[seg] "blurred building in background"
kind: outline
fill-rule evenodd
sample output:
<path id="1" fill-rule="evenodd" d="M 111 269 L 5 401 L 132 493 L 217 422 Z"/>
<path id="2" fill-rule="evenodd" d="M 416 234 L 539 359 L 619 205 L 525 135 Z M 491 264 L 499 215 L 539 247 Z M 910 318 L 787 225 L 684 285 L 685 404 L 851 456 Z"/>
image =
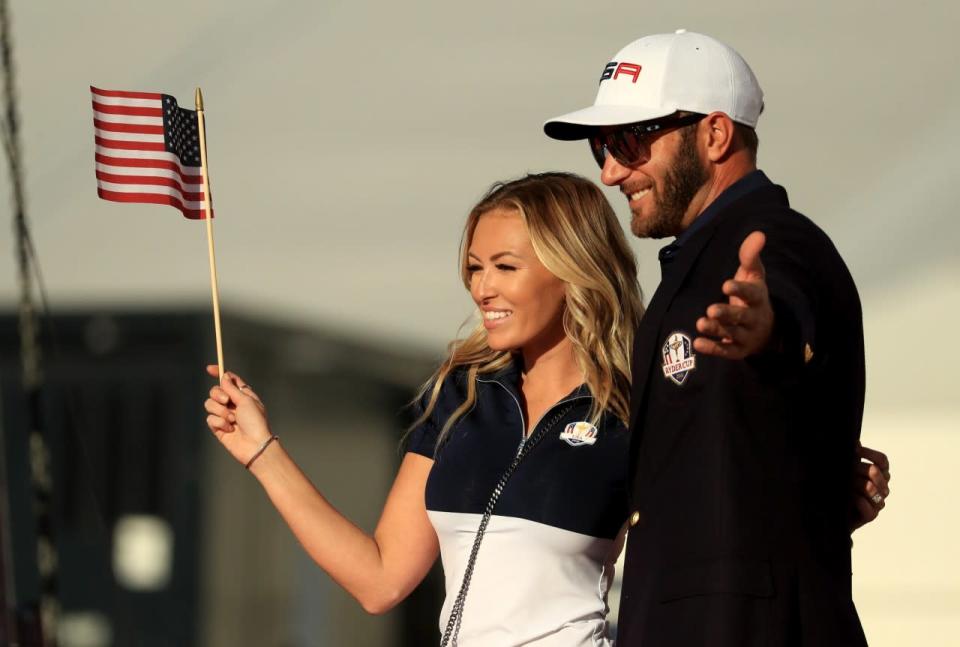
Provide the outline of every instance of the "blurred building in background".
<path id="1" fill-rule="evenodd" d="M 213 381 L 204 374 L 204 365 L 215 361 L 211 316 L 203 312 L 96 312 L 62 315 L 43 325 L 44 369 L 40 422 L 51 452 L 54 533 L 59 555 L 59 596 L 63 607 L 58 637 L 60 647 L 188 647 L 415 646 L 434 642 L 442 583 L 436 571 L 397 611 L 371 618 L 307 558 L 252 476 L 236 463 L 206 430 L 202 404 Z M 364 529 L 372 531 L 399 461 L 405 404 L 432 368 L 433 359 L 423 353 L 360 343 L 341 336 L 275 326 L 226 314 L 223 321 L 226 365 L 252 383 L 268 405 L 275 433 L 331 502 Z M 36 538 L 30 499 L 25 409 L 19 382 L 17 318 L 0 316 L 0 381 L 3 451 L 9 486 L 5 503 L 9 513 L 11 575 L 17 601 L 25 610 L 37 601 Z"/>

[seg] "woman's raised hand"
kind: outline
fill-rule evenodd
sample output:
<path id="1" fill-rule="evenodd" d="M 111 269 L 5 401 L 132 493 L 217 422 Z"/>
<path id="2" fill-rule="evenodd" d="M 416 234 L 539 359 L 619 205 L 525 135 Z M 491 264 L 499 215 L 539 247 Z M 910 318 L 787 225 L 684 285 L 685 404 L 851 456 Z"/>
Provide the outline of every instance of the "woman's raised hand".
<path id="1" fill-rule="evenodd" d="M 208 415 L 206 419 L 207 425 L 217 438 L 236 460 L 245 465 L 263 444 L 272 435 L 266 415 L 265 407 L 257 394 L 247 383 L 234 373 L 225 372 L 220 384 L 210 389 L 209 396 L 204 405 Z M 207 365 L 207 373 L 216 378 L 219 373 L 217 365 Z"/>

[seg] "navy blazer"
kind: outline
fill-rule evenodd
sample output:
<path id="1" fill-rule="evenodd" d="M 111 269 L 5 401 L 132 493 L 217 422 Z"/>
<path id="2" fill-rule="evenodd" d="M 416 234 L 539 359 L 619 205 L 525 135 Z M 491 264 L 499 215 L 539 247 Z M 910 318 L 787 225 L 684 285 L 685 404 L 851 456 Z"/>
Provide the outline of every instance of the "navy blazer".
<path id="1" fill-rule="evenodd" d="M 864 399 L 864 358 L 861 308 L 855 284 L 833 244 L 815 224 L 789 207 L 785 189 L 768 182 L 733 201 L 694 233 L 664 267 L 664 276 L 639 327 L 634 346 L 630 479 L 634 527 L 629 534 L 618 630 L 618 647 L 709 646 L 866 645 L 851 595 L 850 538 L 850 496 Z M 696 321 L 711 303 L 727 301 L 720 287 L 739 267 L 738 251 L 743 239 L 755 229 L 767 234 L 762 256 L 776 319 L 772 349 L 741 362 L 700 355 L 692 350 Z"/>

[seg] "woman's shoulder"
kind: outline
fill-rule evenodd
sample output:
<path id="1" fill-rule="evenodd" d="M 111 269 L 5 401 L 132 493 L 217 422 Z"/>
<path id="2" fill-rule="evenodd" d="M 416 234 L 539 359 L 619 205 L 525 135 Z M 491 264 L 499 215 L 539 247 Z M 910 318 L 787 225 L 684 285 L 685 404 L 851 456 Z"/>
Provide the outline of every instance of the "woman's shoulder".
<path id="1" fill-rule="evenodd" d="M 455 367 L 444 376 L 436 375 L 423 386 L 420 393 L 411 404 L 412 417 L 416 422 L 407 439 L 407 451 L 412 451 L 429 457 L 433 457 L 440 432 L 449 416 L 466 400 L 468 389 L 469 371 L 467 367 Z M 441 381 L 437 390 L 437 380 Z"/>
<path id="2" fill-rule="evenodd" d="M 467 395 L 471 378 L 468 366 L 456 366 L 443 379 L 439 391 L 437 403 L 438 408 L 442 406 L 456 408 L 463 402 Z M 436 381 L 432 381 L 425 394 L 429 397 L 433 390 Z"/>

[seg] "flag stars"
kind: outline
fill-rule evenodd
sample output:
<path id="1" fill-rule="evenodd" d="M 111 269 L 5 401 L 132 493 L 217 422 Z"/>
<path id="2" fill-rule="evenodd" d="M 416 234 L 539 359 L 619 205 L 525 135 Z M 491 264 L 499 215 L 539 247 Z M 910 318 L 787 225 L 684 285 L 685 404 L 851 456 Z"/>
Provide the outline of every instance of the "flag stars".
<path id="1" fill-rule="evenodd" d="M 174 101 L 173 106 L 164 116 L 164 125 L 166 150 L 178 156 L 183 164 L 190 166 L 198 166 L 202 162 L 198 143 L 199 133 L 195 111 L 179 108 Z"/>

